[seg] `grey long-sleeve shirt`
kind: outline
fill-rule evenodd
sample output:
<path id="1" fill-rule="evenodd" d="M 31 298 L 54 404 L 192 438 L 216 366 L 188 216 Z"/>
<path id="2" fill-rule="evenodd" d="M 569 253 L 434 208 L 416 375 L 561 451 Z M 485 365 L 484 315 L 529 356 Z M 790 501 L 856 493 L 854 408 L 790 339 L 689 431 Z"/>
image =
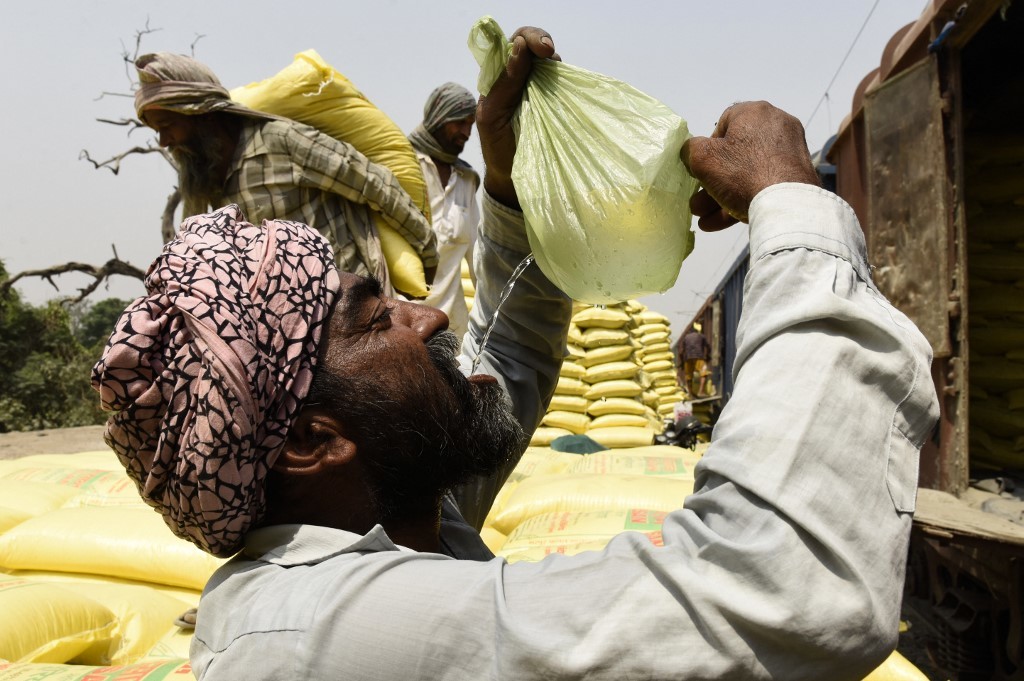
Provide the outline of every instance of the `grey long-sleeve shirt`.
<path id="1" fill-rule="evenodd" d="M 310 525 L 263 528 L 250 534 L 244 553 L 218 571 L 204 594 L 191 656 L 196 672 L 203 679 L 724 679 L 860 679 L 895 646 L 907 541 L 915 500 L 918 450 L 938 417 L 927 343 L 911 322 L 887 303 L 870 282 L 861 233 L 851 209 L 835 196 L 807 184 L 768 187 L 750 204 L 751 262 L 740 329 L 734 392 L 696 474 L 695 492 L 664 522 L 661 548 L 632 532 L 616 536 L 603 551 L 547 558 L 539 563 L 472 562 L 400 549 L 378 527 L 364 536 Z M 507 336 L 496 342 L 485 367 L 502 372 L 524 424 L 539 416 L 558 371 L 548 354 L 565 333 L 541 316 L 564 306 L 536 273 L 522 291 L 526 299 L 508 307 Z M 504 262 L 484 291 L 477 304 L 487 308 L 526 244 L 515 215 L 486 204 L 481 256 L 489 263 Z"/>

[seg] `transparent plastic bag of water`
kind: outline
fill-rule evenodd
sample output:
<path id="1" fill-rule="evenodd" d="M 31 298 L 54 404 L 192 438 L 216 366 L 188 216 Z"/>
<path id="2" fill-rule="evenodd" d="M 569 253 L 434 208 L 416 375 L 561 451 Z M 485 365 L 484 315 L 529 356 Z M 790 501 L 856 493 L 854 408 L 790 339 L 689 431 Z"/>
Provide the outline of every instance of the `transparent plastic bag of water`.
<path id="1" fill-rule="evenodd" d="M 559 62 L 539 59 L 534 65 L 515 123 L 517 130 L 517 148 L 512 177 L 525 218 L 529 242 L 538 266 L 551 281 L 575 300 L 595 304 L 610 303 L 666 291 L 675 283 L 682 261 L 694 248 L 689 199 L 697 186 L 678 156 L 683 143 L 690 136 L 685 122 L 662 103 L 618 80 Z M 496 22 L 485 16 L 472 29 L 468 45 L 481 67 L 479 89 L 485 95 L 503 69 L 512 47 Z"/>

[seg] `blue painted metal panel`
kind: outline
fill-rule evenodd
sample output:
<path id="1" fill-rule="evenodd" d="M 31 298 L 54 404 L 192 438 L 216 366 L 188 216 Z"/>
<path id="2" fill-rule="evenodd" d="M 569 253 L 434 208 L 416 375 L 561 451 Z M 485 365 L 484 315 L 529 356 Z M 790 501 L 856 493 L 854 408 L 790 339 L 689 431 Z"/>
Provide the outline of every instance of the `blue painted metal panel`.
<path id="1" fill-rule="evenodd" d="M 749 247 L 744 249 L 716 289 L 713 297 L 719 301 L 721 313 L 721 338 L 718 343 L 722 354 L 721 375 L 720 379 L 723 398 L 722 406 L 728 401 L 733 390 L 733 370 L 736 354 L 736 333 L 742 310 L 744 281 L 749 268 Z"/>

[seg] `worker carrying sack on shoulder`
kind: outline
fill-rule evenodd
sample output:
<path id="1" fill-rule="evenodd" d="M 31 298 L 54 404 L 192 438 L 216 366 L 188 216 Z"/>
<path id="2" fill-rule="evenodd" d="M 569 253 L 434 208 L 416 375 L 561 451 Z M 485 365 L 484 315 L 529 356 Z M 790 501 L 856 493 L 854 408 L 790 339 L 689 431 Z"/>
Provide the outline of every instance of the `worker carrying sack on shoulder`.
<path id="1" fill-rule="evenodd" d="M 429 222 L 429 197 L 419 163 L 409 140 L 397 125 L 357 89 L 351 81 L 331 66 L 313 49 L 296 54 L 292 63 L 270 78 L 232 89 L 230 98 L 250 108 L 284 117 L 309 125 L 334 138 L 350 144 L 371 161 L 389 168 Z M 424 298 L 429 293 L 423 264 L 417 251 L 395 228 L 388 224 L 380 213 L 374 213 L 375 221 L 381 242 L 381 247 L 393 284 L 397 290 L 413 298 Z"/>
<path id="2" fill-rule="evenodd" d="M 685 122 L 663 104 L 620 81 L 554 60 L 535 61 L 523 99 L 514 119 L 517 141 L 512 177 L 525 219 L 528 237 L 536 262 L 547 277 L 574 300 L 601 305 L 664 291 L 675 283 L 682 261 L 693 248 L 689 200 L 697 185 L 678 156 L 683 143 L 690 136 Z M 512 47 L 493 18 L 483 17 L 470 32 L 469 46 L 481 67 L 478 89 L 485 97 L 507 62 Z"/>

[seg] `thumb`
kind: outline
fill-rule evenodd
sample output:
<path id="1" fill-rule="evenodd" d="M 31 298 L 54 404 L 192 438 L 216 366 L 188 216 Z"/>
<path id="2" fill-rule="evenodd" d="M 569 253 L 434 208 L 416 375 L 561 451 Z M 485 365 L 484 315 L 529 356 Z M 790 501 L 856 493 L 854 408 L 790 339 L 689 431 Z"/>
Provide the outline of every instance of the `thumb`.
<path id="1" fill-rule="evenodd" d="M 719 138 L 699 137 L 692 137 L 683 144 L 680 155 L 682 161 L 689 172 L 700 184 L 706 188 L 710 185 L 716 185 L 716 172 L 720 164 L 718 158 L 725 141 Z"/>
<path id="2" fill-rule="evenodd" d="M 699 154 L 700 147 L 710 140 L 706 137 L 698 137 L 694 136 L 687 139 L 684 143 L 680 151 L 680 156 L 683 163 L 692 176 L 694 173 L 692 165 L 692 160 L 694 153 L 694 146 L 696 145 Z"/>

